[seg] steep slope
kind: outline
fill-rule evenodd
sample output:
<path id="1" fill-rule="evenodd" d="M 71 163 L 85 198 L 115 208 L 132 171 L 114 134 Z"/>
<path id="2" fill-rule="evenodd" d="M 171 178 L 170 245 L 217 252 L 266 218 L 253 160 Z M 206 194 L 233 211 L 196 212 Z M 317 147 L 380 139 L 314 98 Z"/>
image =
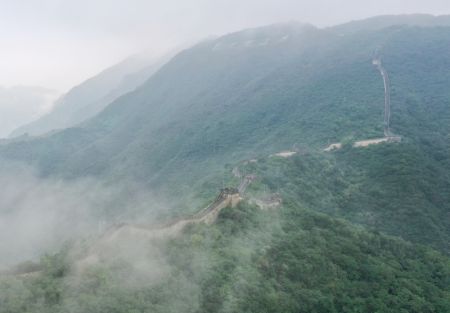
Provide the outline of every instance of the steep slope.
<path id="1" fill-rule="evenodd" d="M 382 95 L 381 84 L 370 63 L 370 38 L 364 39 L 363 50 L 352 54 L 353 47 L 351 43 L 332 34 L 309 26 L 290 24 L 250 30 L 226 36 L 217 40 L 202 43 L 178 55 L 139 89 L 108 106 L 106 110 L 82 127 L 30 142 L 14 144 L 4 147 L 2 155 L 26 160 L 39 166 L 44 174 L 57 173 L 69 176 L 84 174 L 102 175 L 111 174 L 113 167 L 116 174 L 130 176 L 147 182 L 172 179 L 180 170 L 192 168 L 193 180 L 204 175 L 216 164 L 257 153 L 264 153 L 296 142 L 317 143 L 351 134 L 366 138 L 366 132 L 376 134 L 382 127 L 378 120 L 382 110 L 377 101 Z M 354 88 L 354 77 L 360 78 L 360 88 Z M 20 153 L 17 149 L 24 151 L 40 150 L 32 153 Z M 342 120 L 349 125 L 340 128 Z M 56 142 L 74 143 L 63 146 Z M 198 169 L 206 170 L 199 174 Z"/>
<path id="2" fill-rule="evenodd" d="M 200 44 L 177 55 L 141 87 L 114 102 L 93 119 L 78 127 L 43 138 L 6 144 L 0 147 L 0 157 L 23 161 L 37 166 L 43 176 L 54 175 L 70 178 L 88 175 L 115 180 L 119 178 L 136 180 L 155 188 L 168 192 L 176 198 L 184 196 L 203 188 L 205 182 L 220 185 L 221 179 L 212 179 L 222 172 L 224 164 L 280 151 L 295 145 L 299 147 L 324 147 L 327 142 L 339 142 L 347 138 L 364 140 L 383 136 L 384 92 L 383 83 L 372 63 L 373 52 L 381 47 L 383 63 L 391 78 L 392 90 L 391 128 L 393 132 L 405 136 L 423 149 L 434 149 L 444 153 L 448 147 L 449 119 L 448 90 L 449 75 L 445 70 L 450 64 L 450 57 L 445 51 L 450 39 L 448 28 L 396 27 L 341 36 L 330 30 L 321 30 L 308 25 L 286 24 L 243 31 Z M 418 79 L 426 73 L 426 80 Z"/>
<path id="3" fill-rule="evenodd" d="M 129 58 L 114 66 L 103 71 L 99 74 L 93 77 L 72 89 L 65 95 L 55 103 L 54 108 L 51 112 L 37 120 L 18 128 L 11 133 L 10 137 L 16 137 L 26 134 L 35 136 L 44 134 L 52 130 L 57 130 L 71 127 L 92 117 L 98 113 L 109 104 L 121 96 L 133 90 L 142 84 L 166 62 L 169 58 L 152 59 L 142 56 L 135 56 Z"/>
<path id="4" fill-rule="evenodd" d="M 241 165 L 240 171 L 255 173 L 260 179 L 250 187 L 250 198 L 263 199 L 274 193 L 279 194 L 284 201 L 301 207 L 346 219 L 354 223 L 361 224 L 368 228 L 404 238 L 409 241 L 429 245 L 450 255 L 450 222 L 447 218 L 450 212 L 450 178 L 449 171 L 438 157 L 440 153 L 429 153 L 410 143 L 386 143 L 386 144 L 355 148 L 350 146 L 331 153 L 309 152 L 287 158 L 273 157 L 260 159 L 256 162 Z M 450 157 L 446 156 L 446 163 Z"/>

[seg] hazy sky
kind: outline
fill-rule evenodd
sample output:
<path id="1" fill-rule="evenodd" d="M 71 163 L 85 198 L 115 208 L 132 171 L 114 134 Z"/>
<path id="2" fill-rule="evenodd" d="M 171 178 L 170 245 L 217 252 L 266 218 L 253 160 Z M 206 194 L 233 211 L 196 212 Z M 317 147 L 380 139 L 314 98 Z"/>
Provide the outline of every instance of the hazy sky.
<path id="1" fill-rule="evenodd" d="M 450 0 L 263 0 L 64 0 L 0 0 L 0 86 L 23 85 L 38 85 L 63 91 L 110 65 L 131 54 L 143 50 L 159 53 L 173 46 L 200 39 L 209 35 L 220 34 L 243 28 L 278 22 L 293 20 L 324 26 L 381 14 L 417 13 L 450 14 Z"/>

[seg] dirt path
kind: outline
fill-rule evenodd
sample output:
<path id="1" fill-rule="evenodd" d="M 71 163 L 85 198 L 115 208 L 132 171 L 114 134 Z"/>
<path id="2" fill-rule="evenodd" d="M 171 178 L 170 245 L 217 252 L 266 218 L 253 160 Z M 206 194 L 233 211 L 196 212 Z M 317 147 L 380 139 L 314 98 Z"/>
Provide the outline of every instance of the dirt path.
<path id="1" fill-rule="evenodd" d="M 287 158 L 291 157 L 296 154 L 298 153 L 295 151 L 281 151 L 281 152 L 271 155 L 271 157 L 278 157 Z"/>
<path id="2" fill-rule="evenodd" d="M 389 140 L 389 138 L 386 137 L 380 138 L 366 140 L 358 141 L 353 144 L 353 147 L 366 147 L 370 145 L 379 144 L 390 141 Z"/>
<path id="3" fill-rule="evenodd" d="M 335 150 L 341 149 L 342 148 L 342 144 L 340 143 L 333 143 L 328 146 L 328 147 L 324 149 L 325 152 L 329 152 Z"/>
<path id="4" fill-rule="evenodd" d="M 401 141 L 401 137 L 397 136 L 391 136 L 384 137 L 358 141 L 354 142 L 352 146 L 355 148 L 366 147 L 373 145 L 384 143 L 388 143 L 399 142 Z M 323 150 L 325 152 L 330 152 L 334 150 L 338 150 L 342 148 L 342 144 L 340 143 L 333 143 Z"/>

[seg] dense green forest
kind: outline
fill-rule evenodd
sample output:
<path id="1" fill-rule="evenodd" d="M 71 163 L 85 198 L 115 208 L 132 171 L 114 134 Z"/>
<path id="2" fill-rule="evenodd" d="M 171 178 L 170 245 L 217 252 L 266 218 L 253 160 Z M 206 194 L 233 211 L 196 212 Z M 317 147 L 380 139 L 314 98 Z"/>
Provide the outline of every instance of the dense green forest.
<path id="1" fill-rule="evenodd" d="M 242 203 L 238 208 L 225 209 L 214 226 L 196 225 L 186 230 L 182 237 L 164 242 L 155 242 L 147 247 L 148 251 L 141 251 L 150 265 L 159 268 L 160 274 L 150 279 L 139 272 L 140 266 L 132 259 L 118 257 L 80 272 L 73 271 L 73 261 L 67 248 L 58 254 L 45 256 L 37 266 L 42 271 L 34 276 L 3 277 L 0 282 L 0 312 L 191 312 L 423 312 L 448 312 L 450 308 L 450 260 L 436 251 L 377 233 L 369 232 L 344 222 L 288 204 L 276 211 L 264 211 Z"/>
<path id="2" fill-rule="evenodd" d="M 309 209 L 322 212 L 347 219 L 352 222 L 362 224 L 372 229 L 385 232 L 415 242 L 432 245 L 446 253 L 450 253 L 450 223 L 447 217 L 450 210 L 450 180 L 447 171 L 443 171 L 442 160 L 437 160 L 429 154 L 418 149 L 416 145 L 406 143 L 377 145 L 364 148 L 353 148 L 349 145 L 342 150 L 326 154 L 322 152 L 306 152 L 291 159 L 273 158 L 260 159 L 258 163 L 253 163 L 242 166 L 242 171 L 258 174 L 260 180 L 249 190 L 258 198 L 269 192 L 279 192 L 285 200 Z M 449 153 L 444 161 L 448 163 Z"/>

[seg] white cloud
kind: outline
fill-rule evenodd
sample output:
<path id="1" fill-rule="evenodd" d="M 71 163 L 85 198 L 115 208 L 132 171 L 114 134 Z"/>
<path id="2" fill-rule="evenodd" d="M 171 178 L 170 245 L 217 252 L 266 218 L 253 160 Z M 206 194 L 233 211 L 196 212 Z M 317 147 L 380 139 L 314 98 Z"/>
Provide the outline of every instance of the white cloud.
<path id="1" fill-rule="evenodd" d="M 33 170 L 19 163 L 15 164 L 4 162 L 6 168 L 2 167 L 0 178 L 0 236 L 0 271 L 9 265 L 18 262 L 39 257 L 42 253 L 58 249 L 65 240 L 85 238 L 100 231 L 99 226 L 108 227 L 116 221 L 125 222 L 132 222 L 138 220 L 142 223 L 151 222 L 155 214 L 165 212 L 168 208 L 165 203 L 151 193 L 148 189 L 136 184 L 105 184 L 91 178 L 85 178 L 68 182 L 64 180 L 39 178 Z"/>

